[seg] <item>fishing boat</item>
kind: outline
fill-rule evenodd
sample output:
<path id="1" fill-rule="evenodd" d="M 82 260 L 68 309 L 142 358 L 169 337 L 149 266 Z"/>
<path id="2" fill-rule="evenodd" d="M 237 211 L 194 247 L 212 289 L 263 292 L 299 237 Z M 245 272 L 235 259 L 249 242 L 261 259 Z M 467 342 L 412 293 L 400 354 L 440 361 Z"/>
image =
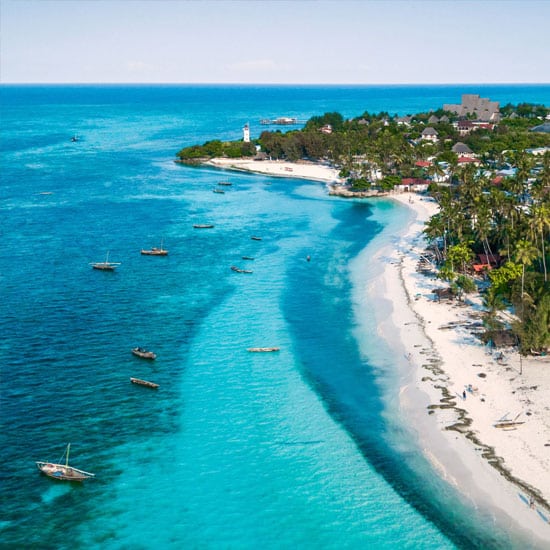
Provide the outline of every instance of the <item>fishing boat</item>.
<path id="1" fill-rule="evenodd" d="M 242 256 L 242 259 L 245 260 L 253 261 L 254 259 L 254 257 L 246 256 Z"/>
<path id="2" fill-rule="evenodd" d="M 226 192 L 222 189 L 214 188 L 213 191 L 214 193 L 223 194 Z"/>
<path id="3" fill-rule="evenodd" d="M 231 186 L 232 184 L 231 182 L 225 181 L 222 181 L 218 182 L 218 185 L 223 186 Z"/>
<path id="4" fill-rule="evenodd" d="M 248 348 L 247 351 L 252 352 L 277 352 L 281 349 L 278 347 L 254 347 L 252 348 Z"/>
<path id="5" fill-rule="evenodd" d="M 253 271 L 251 270 L 247 270 L 239 268 L 235 266 L 231 266 L 231 270 L 238 273 L 253 273 Z"/>
<path id="6" fill-rule="evenodd" d="M 113 271 L 122 263 L 118 262 L 109 262 L 109 252 L 107 252 L 106 260 L 103 262 L 96 262 L 90 263 L 93 269 L 101 270 L 106 271 Z"/>
<path id="7" fill-rule="evenodd" d="M 168 251 L 164 249 L 163 248 L 163 243 L 161 240 L 161 243 L 160 248 L 154 247 L 150 248 L 152 249 L 146 250 L 142 249 L 141 251 L 141 255 L 161 256 L 165 256 L 168 255 Z"/>
<path id="8" fill-rule="evenodd" d="M 193 224 L 193 227 L 199 229 L 213 228 L 215 226 L 212 224 Z"/>
<path id="9" fill-rule="evenodd" d="M 69 465 L 69 461 L 70 443 L 69 443 L 61 459 L 62 460 L 65 456 L 65 464 L 37 461 L 36 464 L 39 470 L 46 475 L 54 479 L 65 481 L 76 481 L 80 482 L 86 479 L 95 477 L 95 474 L 75 468 Z"/>
<path id="10" fill-rule="evenodd" d="M 261 241 L 262 239 L 261 237 L 255 236 L 251 236 L 251 239 L 257 241 Z"/>
<path id="11" fill-rule="evenodd" d="M 137 347 L 132 349 L 132 354 L 133 354 L 138 357 L 145 359 L 153 360 L 157 357 L 155 353 L 151 351 L 146 350 L 140 347 Z"/>
<path id="12" fill-rule="evenodd" d="M 130 379 L 131 383 L 148 387 L 154 389 L 158 389 L 159 385 L 153 382 L 137 378 L 131 377 Z"/>

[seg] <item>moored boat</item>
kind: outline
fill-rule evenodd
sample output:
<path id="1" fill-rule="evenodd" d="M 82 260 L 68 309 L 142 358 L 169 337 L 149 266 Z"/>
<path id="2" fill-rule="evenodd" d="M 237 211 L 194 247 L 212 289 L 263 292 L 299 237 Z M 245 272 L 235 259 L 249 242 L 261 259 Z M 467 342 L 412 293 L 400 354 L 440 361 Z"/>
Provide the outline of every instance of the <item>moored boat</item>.
<path id="1" fill-rule="evenodd" d="M 160 248 L 154 247 L 148 250 L 142 249 L 141 252 L 142 255 L 163 256 L 169 255 L 168 254 L 168 250 L 163 249 L 163 241 L 161 241 L 161 243 Z"/>
<path id="2" fill-rule="evenodd" d="M 260 241 L 263 239 L 261 237 L 255 236 L 251 236 L 252 241 L 253 240 Z"/>
<path id="3" fill-rule="evenodd" d="M 242 256 L 242 259 L 245 260 L 253 261 L 255 259 L 254 257 L 246 256 Z"/>
<path id="4" fill-rule="evenodd" d="M 131 383 L 148 387 L 153 389 L 157 389 L 159 388 L 159 384 L 145 380 L 137 378 L 131 377 L 130 379 Z"/>
<path id="5" fill-rule="evenodd" d="M 155 353 L 151 351 L 146 350 L 140 347 L 137 347 L 132 349 L 132 354 L 133 354 L 138 357 L 145 359 L 153 360 L 157 357 Z"/>
<path id="6" fill-rule="evenodd" d="M 252 352 L 276 352 L 280 350 L 280 348 L 278 347 L 255 347 L 251 348 L 248 348 L 247 351 Z"/>
<path id="7" fill-rule="evenodd" d="M 231 186 L 232 184 L 231 182 L 225 181 L 222 181 L 218 182 L 218 185 L 223 186 Z"/>
<path id="8" fill-rule="evenodd" d="M 225 191 L 221 189 L 214 188 L 213 191 L 214 193 L 223 194 L 225 193 Z"/>
<path id="9" fill-rule="evenodd" d="M 109 253 L 108 251 L 105 262 L 94 262 L 90 263 L 93 269 L 107 271 L 114 271 L 120 264 L 121 266 L 120 262 L 109 262 Z"/>
<path id="10" fill-rule="evenodd" d="M 54 479 L 64 481 L 76 481 L 80 482 L 86 479 L 95 477 L 95 474 L 78 469 L 69 465 L 69 461 L 70 443 L 69 443 L 62 457 L 65 456 L 65 463 L 55 463 L 39 461 L 35 461 L 39 470 L 46 475 Z"/>
<path id="11" fill-rule="evenodd" d="M 253 271 L 251 270 L 247 270 L 239 268 L 235 266 L 231 266 L 231 270 L 238 273 L 253 273 Z"/>
<path id="12" fill-rule="evenodd" d="M 193 224 L 193 227 L 199 229 L 213 228 L 215 226 L 212 224 Z"/>

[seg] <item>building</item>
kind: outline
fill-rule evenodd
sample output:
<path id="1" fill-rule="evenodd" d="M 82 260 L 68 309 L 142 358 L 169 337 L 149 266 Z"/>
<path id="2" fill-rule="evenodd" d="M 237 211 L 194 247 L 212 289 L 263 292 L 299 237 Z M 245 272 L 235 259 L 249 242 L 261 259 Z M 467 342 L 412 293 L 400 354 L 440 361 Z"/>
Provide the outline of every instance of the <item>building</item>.
<path id="1" fill-rule="evenodd" d="M 469 146 L 461 142 L 457 142 L 452 148 L 452 152 L 456 153 L 459 157 L 467 157 L 474 158 L 475 156 Z"/>
<path id="2" fill-rule="evenodd" d="M 421 135 L 421 139 L 429 141 L 434 142 L 434 143 L 438 141 L 438 132 L 432 127 L 426 127 L 423 131 Z"/>
<path id="3" fill-rule="evenodd" d="M 463 94 L 461 104 L 443 104 L 443 110 L 455 113 L 460 117 L 463 117 L 472 114 L 480 121 L 485 122 L 497 122 L 500 120 L 499 103 L 491 101 L 487 98 L 482 98 L 478 95 L 474 94 Z"/>
<path id="4" fill-rule="evenodd" d="M 249 143 L 250 141 L 250 130 L 249 125 L 247 122 L 243 128 L 243 140 L 245 143 Z"/>

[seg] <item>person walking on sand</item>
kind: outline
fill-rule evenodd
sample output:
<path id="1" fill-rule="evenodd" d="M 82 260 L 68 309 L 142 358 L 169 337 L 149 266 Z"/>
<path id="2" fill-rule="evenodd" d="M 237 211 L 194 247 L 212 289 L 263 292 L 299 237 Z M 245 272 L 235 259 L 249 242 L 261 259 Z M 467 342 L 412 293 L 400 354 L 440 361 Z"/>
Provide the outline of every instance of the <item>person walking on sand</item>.
<path id="1" fill-rule="evenodd" d="M 463 394 L 462 394 L 463 396 L 464 401 L 466 398 L 466 392 L 467 391 L 463 390 Z"/>

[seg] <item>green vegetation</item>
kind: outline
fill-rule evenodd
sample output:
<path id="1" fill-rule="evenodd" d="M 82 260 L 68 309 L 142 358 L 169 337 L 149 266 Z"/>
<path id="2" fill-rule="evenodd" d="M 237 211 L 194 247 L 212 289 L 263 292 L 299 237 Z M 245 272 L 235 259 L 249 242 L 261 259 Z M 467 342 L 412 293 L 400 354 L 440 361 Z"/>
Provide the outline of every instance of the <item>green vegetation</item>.
<path id="1" fill-rule="evenodd" d="M 489 334 L 502 326 L 497 312 L 506 307 L 511 309 L 516 318 L 511 327 L 523 353 L 544 351 L 550 348 L 550 284 L 548 280 L 548 255 L 550 232 L 550 152 L 540 155 L 531 154 L 532 149 L 550 147 L 550 134 L 530 131 L 541 123 L 550 112 L 548 107 L 523 103 L 516 106 L 508 104 L 501 109 L 502 120 L 497 124 L 474 123 L 472 131 L 459 133 L 455 114 L 441 110 L 404 117 L 391 116 L 387 112 L 367 113 L 347 121 L 337 112 L 311 118 L 300 131 L 264 131 L 254 143 L 210 141 L 203 145 L 184 148 L 178 154 L 180 161 L 193 163 L 214 157 L 256 156 L 258 150 L 271 159 L 322 161 L 338 167 L 351 192 L 369 189 L 390 190 L 407 178 L 429 184 L 429 192 L 439 204 L 441 210 L 426 225 L 424 232 L 434 247 L 439 263 L 439 276 L 448 281 L 457 297 L 475 290 L 472 265 L 478 263 L 480 254 L 494 258 L 485 269 L 484 297 L 486 327 Z M 462 152 L 453 151 L 459 141 L 468 147 L 470 159 L 461 158 Z M 425 140 L 422 132 L 429 127 L 437 131 L 437 141 Z"/>

